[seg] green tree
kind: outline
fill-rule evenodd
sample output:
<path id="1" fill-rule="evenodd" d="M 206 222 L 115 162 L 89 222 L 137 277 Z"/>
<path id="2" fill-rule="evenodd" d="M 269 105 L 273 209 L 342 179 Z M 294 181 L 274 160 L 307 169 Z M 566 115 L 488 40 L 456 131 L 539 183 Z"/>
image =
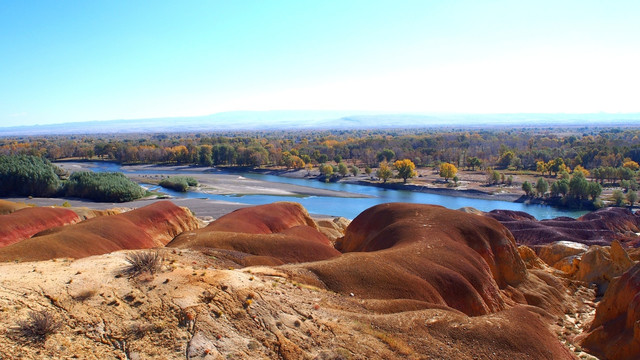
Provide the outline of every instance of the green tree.
<path id="1" fill-rule="evenodd" d="M 497 164 L 500 167 L 504 169 L 508 168 L 516 157 L 513 151 L 505 151 L 500 157 Z"/>
<path id="2" fill-rule="evenodd" d="M 199 165 L 209 167 L 213 165 L 212 150 L 212 146 L 210 145 L 203 145 L 198 148 L 198 153 L 199 157 L 198 161 Z"/>
<path id="3" fill-rule="evenodd" d="M 370 177 L 372 172 L 372 171 L 371 167 L 367 166 L 365 168 L 365 174 Z"/>
<path id="4" fill-rule="evenodd" d="M 377 177 L 383 180 L 383 183 L 386 183 L 388 179 L 392 176 L 392 171 L 389 167 L 387 162 L 385 161 L 384 161 L 379 164 L 379 168 L 376 173 Z"/>
<path id="5" fill-rule="evenodd" d="M 545 195 L 548 190 L 548 183 L 542 178 L 538 178 L 538 179 L 535 186 L 537 194 L 537 195 L 541 197 Z"/>
<path id="6" fill-rule="evenodd" d="M 587 181 L 582 173 L 574 173 L 574 174 L 569 182 L 569 195 L 574 198 L 579 200 L 588 198 L 589 192 L 589 182 Z"/>
<path id="7" fill-rule="evenodd" d="M 501 174 L 497 171 L 489 167 L 488 169 L 487 167 L 487 183 L 490 184 L 497 184 L 500 182 L 501 178 Z"/>
<path id="8" fill-rule="evenodd" d="M 402 178 L 404 183 L 406 183 L 407 179 L 416 176 L 417 174 L 415 171 L 415 164 L 411 160 L 407 159 L 397 160 L 394 164 L 395 169 L 398 171 L 398 178 Z"/>
<path id="9" fill-rule="evenodd" d="M 482 165 L 482 161 L 476 157 L 470 157 L 468 158 L 467 159 L 467 166 L 471 168 L 474 172 L 476 167 L 480 167 Z"/>
<path id="10" fill-rule="evenodd" d="M 394 151 L 390 149 L 385 149 L 376 155 L 379 162 L 387 161 L 388 162 L 395 158 L 395 156 L 396 156 Z"/>
<path id="11" fill-rule="evenodd" d="M 615 190 L 612 195 L 613 195 L 613 200 L 616 206 L 620 206 L 623 204 L 624 198 L 624 194 L 619 190 Z"/>
<path id="12" fill-rule="evenodd" d="M 633 206 L 636 201 L 638 200 L 638 196 L 636 191 L 629 191 L 626 196 L 627 201 L 628 201 L 630 206 Z"/>
<path id="13" fill-rule="evenodd" d="M 524 191 L 526 196 L 531 196 L 533 189 L 531 183 L 527 182 L 529 181 L 524 181 L 522 185 L 522 190 Z"/>
<path id="14" fill-rule="evenodd" d="M 440 177 L 444 177 L 448 183 L 448 179 L 453 177 L 457 174 L 458 170 L 454 164 L 444 162 L 446 163 L 440 163 L 440 174 L 439 172 Z"/>
<path id="15" fill-rule="evenodd" d="M 348 173 L 348 169 L 345 163 L 341 162 L 338 165 L 338 173 L 343 177 L 345 177 Z"/>
<path id="16" fill-rule="evenodd" d="M 354 177 L 358 175 L 359 173 L 359 168 L 354 165 L 352 165 L 349 169 L 351 173 Z"/>
<path id="17" fill-rule="evenodd" d="M 594 202 L 596 201 L 597 197 L 601 195 L 602 191 L 602 186 L 596 182 L 589 182 L 587 189 L 588 194 Z"/>

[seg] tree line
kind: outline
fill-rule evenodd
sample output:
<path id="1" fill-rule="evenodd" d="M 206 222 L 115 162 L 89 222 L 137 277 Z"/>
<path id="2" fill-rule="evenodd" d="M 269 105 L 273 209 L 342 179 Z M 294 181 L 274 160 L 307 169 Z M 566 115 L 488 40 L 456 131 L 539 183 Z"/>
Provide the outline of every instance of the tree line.
<path id="1" fill-rule="evenodd" d="M 195 164 L 203 166 L 282 166 L 290 168 L 303 168 L 309 164 L 313 166 L 344 161 L 362 167 L 377 167 L 383 160 L 389 163 L 408 158 L 418 167 L 437 166 L 441 163 L 450 163 L 459 168 L 530 170 L 557 175 L 560 171 L 580 167 L 584 169 L 619 168 L 629 161 L 640 163 L 640 131 L 636 128 L 579 128 L 567 129 L 547 128 L 495 129 L 356 130 L 326 131 L 199 133 L 112 135 L 93 136 L 0 138 L 0 154 L 17 154 L 42 156 L 50 160 L 69 158 L 100 159 L 116 161 L 120 163 L 154 163 Z"/>

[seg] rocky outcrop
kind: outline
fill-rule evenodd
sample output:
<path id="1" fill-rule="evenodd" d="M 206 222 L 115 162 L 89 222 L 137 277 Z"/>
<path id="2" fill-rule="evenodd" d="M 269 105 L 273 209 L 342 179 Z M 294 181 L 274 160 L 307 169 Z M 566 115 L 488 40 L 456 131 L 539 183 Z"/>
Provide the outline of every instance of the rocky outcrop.
<path id="1" fill-rule="evenodd" d="M 565 217 L 561 217 L 550 220 L 543 220 L 539 221 L 526 213 L 506 210 L 497 210 L 491 211 L 486 215 L 499 221 L 511 231 L 517 243 L 529 246 L 544 245 L 559 241 L 568 241 L 580 243 L 587 245 L 599 245 L 604 246 L 608 245 L 614 240 L 618 240 L 625 246 L 634 246 L 640 242 L 636 233 L 640 232 L 640 216 L 632 213 L 629 209 L 611 207 L 597 210 L 576 219 Z"/>
<path id="2" fill-rule="evenodd" d="M 542 259 L 538 257 L 534 250 L 524 245 L 520 245 L 518 248 L 518 252 L 521 258 L 525 264 L 527 269 L 548 269 L 549 267 Z"/>
<path id="3" fill-rule="evenodd" d="M 320 232 L 322 233 L 333 242 L 339 238 L 343 237 L 347 227 L 350 222 L 348 219 L 341 217 L 334 218 L 315 218 L 316 223 Z"/>
<path id="4" fill-rule="evenodd" d="M 560 261 L 566 258 L 582 254 L 590 248 L 582 243 L 567 241 L 558 241 L 549 244 L 535 247 L 538 255 L 544 262 L 551 266 L 553 266 Z"/>
<path id="5" fill-rule="evenodd" d="M 640 358 L 640 264 L 636 264 L 610 285 L 601 302 L 597 305 L 595 318 L 590 327 L 589 332 L 582 338 L 582 345 L 595 355 L 607 359 L 616 360 Z"/>
<path id="6" fill-rule="evenodd" d="M 44 230 L 51 228 L 79 222 L 81 219 L 76 213 L 68 209 L 60 208 L 36 207 L 20 208 L 6 215 L 0 215 L 0 247 L 4 247 L 19 242 L 32 236 Z"/>
<path id="7" fill-rule="evenodd" d="M 80 258 L 92 255 L 102 254 L 125 249 L 140 249 L 164 246 L 176 236 L 184 231 L 195 229 L 198 225 L 197 219 L 192 215 L 188 209 L 181 208 L 168 201 L 161 201 L 141 208 L 117 215 L 96 217 L 76 224 L 53 228 L 43 231 L 32 237 L 2 248 L 0 248 L 0 261 L 11 261 L 18 260 L 22 261 L 45 260 L 55 258 Z M 68 210 L 74 216 L 78 216 L 73 212 Z"/>
<path id="8" fill-rule="evenodd" d="M 236 262 L 244 266 L 257 265 L 279 265 L 287 263 L 296 263 L 328 259 L 340 255 L 338 251 L 334 249 L 329 239 L 319 231 L 317 225 L 304 208 L 299 203 L 285 202 L 269 204 L 239 209 L 212 222 L 204 228 L 184 233 L 167 245 L 168 247 L 185 248 L 218 249 L 233 251 L 236 256 Z"/>
<path id="9" fill-rule="evenodd" d="M 620 275 L 630 268 L 635 263 L 617 240 L 614 240 L 610 246 L 603 246 L 595 245 L 588 247 L 584 244 L 562 241 L 536 247 L 539 257 L 546 263 L 556 269 L 560 270 L 568 277 L 572 279 L 596 285 L 601 296 L 604 293 L 611 280 Z"/>

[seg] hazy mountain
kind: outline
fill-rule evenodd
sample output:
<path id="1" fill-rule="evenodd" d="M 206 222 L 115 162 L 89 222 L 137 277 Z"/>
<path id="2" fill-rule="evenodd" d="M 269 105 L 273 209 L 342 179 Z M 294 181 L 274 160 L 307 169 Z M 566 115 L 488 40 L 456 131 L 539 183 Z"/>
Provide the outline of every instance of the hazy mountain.
<path id="1" fill-rule="evenodd" d="M 574 126 L 591 125 L 640 125 L 640 114 L 610 114 L 606 113 L 588 114 L 388 114 L 372 112 L 344 111 L 239 111 L 219 113 L 205 116 L 94 121 L 28 126 L 0 127 L 0 136 L 33 135 L 114 133 L 161 132 L 210 132 L 234 130 L 260 130 L 331 129 L 390 128 L 434 127 L 495 126 L 507 125 L 514 126 L 523 125 L 527 126 L 538 125 L 570 125 Z"/>

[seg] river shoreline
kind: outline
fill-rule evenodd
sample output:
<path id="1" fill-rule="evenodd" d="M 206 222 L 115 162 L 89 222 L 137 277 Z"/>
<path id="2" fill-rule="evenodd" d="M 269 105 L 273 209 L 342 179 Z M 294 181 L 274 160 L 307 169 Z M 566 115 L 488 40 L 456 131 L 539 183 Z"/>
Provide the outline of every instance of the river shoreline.
<path id="1" fill-rule="evenodd" d="M 287 170 L 282 168 L 208 167 L 185 165 L 165 165 L 145 164 L 123 165 L 114 162 L 88 161 L 66 161 L 55 163 L 70 172 L 84 170 L 121 172 L 133 180 L 152 190 L 164 178 L 177 175 L 195 177 L 201 184 L 185 193 L 181 193 L 158 187 L 159 193 L 170 195 L 160 197 L 178 200 L 185 204 L 189 201 L 197 201 L 187 206 L 200 206 L 201 210 L 193 211 L 198 215 L 218 217 L 222 211 L 201 209 L 210 206 L 217 207 L 221 204 L 234 203 L 230 211 L 241 206 L 248 206 L 280 201 L 290 201 L 299 202 L 313 214 L 332 216 L 341 216 L 352 219 L 371 206 L 386 202 L 404 202 L 442 205 L 451 209 L 470 207 L 483 211 L 498 209 L 524 211 L 539 219 L 546 219 L 562 216 L 578 217 L 587 212 L 569 210 L 538 204 L 533 204 L 522 195 L 518 186 L 489 186 L 471 178 L 476 174 L 469 172 L 453 188 L 451 182 L 447 182 L 430 169 L 420 169 L 419 176 L 409 180 L 406 184 L 394 178 L 385 183 L 364 174 L 346 176 L 327 184 L 322 181 L 318 170 Z M 127 203 L 114 205 L 124 207 L 134 206 Z"/>
<path id="2" fill-rule="evenodd" d="M 510 193 L 491 193 L 476 189 L 458 188 L 450 188 L 436 187 L 422 184 L 391 182 L 384 183 L 371 181 L 369 176 L 363 175 L 357 176 L 348 176 L 341 179 L 337 182 L 344 183 L 362 185 L 394 190 L 418 192 L 440 195 L 442 195 L 487 200 L 494 200 L 514 202 L 523 202 L 525 198 L 521 195 Z M 310 181 L 320 181 L 317 171 L 311 172 L 310 176 L 306 170 L 285 170 L 263 169 L 256 169 L 244 170 L 253 173 L 302 179 L 306 179 Z"/>

